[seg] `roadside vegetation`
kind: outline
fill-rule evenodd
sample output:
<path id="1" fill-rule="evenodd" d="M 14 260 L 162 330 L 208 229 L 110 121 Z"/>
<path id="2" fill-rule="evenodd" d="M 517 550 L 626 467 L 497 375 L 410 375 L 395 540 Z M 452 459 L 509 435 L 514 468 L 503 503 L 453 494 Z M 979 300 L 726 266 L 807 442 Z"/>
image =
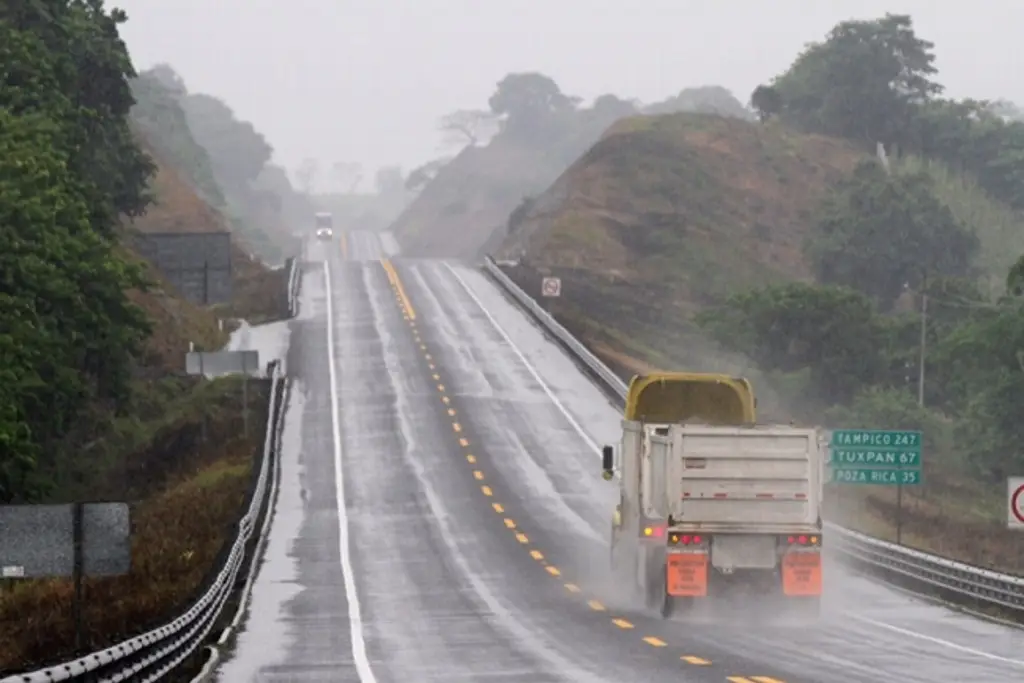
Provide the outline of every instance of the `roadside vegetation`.
<path id="1" fill-rule="evenodd" d="M 878 487 L 830 488 L 831 518 L 890 539 L 901 517 L 904 543 L 986 566 L 1024 573 L 1024 550 L 1005 526 L 1005 477 L 1023 471 L 1021 405 L 1024 400 L 1024 218 L 1024 123 L 1005 114 L 1016 109 L 1002 104 L 945 98 L 935 76 L 933 45 L 915 35 L 910 17 L 889 15 L 878 20 L 844 22 L 802 52 L 787 71 L 751 95 L 760 123 L 693 114 L 625 120 L 617 124 L 547 192 L 509 218 L 508 235 L 497 255 L 522 260 L 514 275 L 531 290 L 545 273 L 563 277 L 562 296 L 553 309 L 624 374 L 649 366 L 741 373 L 752 377 L 762 399 L 762 418 L 843 427 L 922 429 L 925 433 L 924 485 L 904 489 L 903 512 L 897 512 L 895 491 Z M 925 335 L 923 396 L 918 396 L 923 317 Z"/>
<path id="2" fill-rule="evenodd" d="M 217 179 L 202 175 L 201 148 L 192 144 L 189 157 L 171 154 L 188 146 L 189 130 L 140 126 L 131 85 L 136 76 L 118 30 L 126 15 L 85 0 L 60 0 L 43 3 L 17 1 L 0 7 L 0 308 L 4 324 L 0 335 L 0 504 L 59 503 L 86 500 L 128 501 L 133 509 L 132 573 L 124 577 L 86 580 L 86 622 L 89 649 L 107 646 L 151 626 L 185 606 L 196 593 L 237 521 L 250 483 L 254 454 L 261 453 L 267 390 L 257 381 L 250 392 L 251 433 L 243 435 L 239 380 L 203 381 L 183 376 L 184 356 L 191 342 L 204 349 L 219 349 L 227 340 L 215 313 L 184 301 L 153 268 L 130 249 L 132 231 L 205 231 L 228 225 L 210 197 L 218 193 Z M 73 654 L 70 581 L 62 579 L 0 580 L 0 672 L 52 663 Z M 236 268 L 239 283 L 279 277 L 239 249 Z M 279 302 L 261 289 L 242 286 L 238 310 L 264 310 Z"/>

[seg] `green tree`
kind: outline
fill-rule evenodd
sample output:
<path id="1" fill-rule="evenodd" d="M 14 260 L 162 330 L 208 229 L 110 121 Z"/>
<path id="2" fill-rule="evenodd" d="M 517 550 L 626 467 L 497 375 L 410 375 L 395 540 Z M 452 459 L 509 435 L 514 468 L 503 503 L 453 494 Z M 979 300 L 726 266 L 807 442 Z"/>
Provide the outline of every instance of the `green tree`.
<path id="1" fill-rule="evenodd" d="M 509 134 L 539 140 L 545 140 L 551 135 L 553 125 L 560 120 L 560 116 L 575 110 L 574 99 L 564 94 L 554 80 L 547 76 L 536 72 L 507 74 L 497 85 L 496 91 L 489 99 L 490 110 L 496 116 L 505 118 L 505 129 Z"/>
<path id="2" fill-rule="evenodd" d="M 942 87 L 930 78 L 935 74 L 933 44 L 916 36 L 910 16 L 887 14 L 884 18 L 868 21 L 845 21 L 834 27 L 824 42 L 811 44 L 801 53 L 788 71 L 773 80 L 773 85 L 780 96 L 784 119 L 806 130 L 857 140 L 872 146 L 879 141 L 888 144 L 906 140 L 919 106 L 942 92 Z"/>
<path id="3" fill-rule="evenodd" d="M 891 176 L 875 161 L 860 163 L 853 173 L 824 203 L 816 232 L 806 246 L 820 282 L 854 287 L 870 295 L 883 310 L 890 310 L 898 297 L 908 288 L 916 290 L 930 277 L 969 275 L 972 259 L 979 247 L 978 238 L 956 221 L 949 209 L 934 197 L 931 178 L 924 174 L 899 174 Z"/>
<path id="4" fill-rule="evenodd" d="M 123 403 L 128 397 L 129 366 L 149 328 L 142 312 L 127 301 L 123 290 L 144 285 L 140 273 L 115 257 L 112 242 L 90 226 L 89 193 L 75 176 L 66 156 L 60 151 L 61 127 L 41 114 L 17 116 L 0 109 L 0 226 L 0 301 L 4 301 L 4 330 L 0 337 L 0 356 L 6 384 L 0 413 L 12 421 L 0 425 L 0 472 L 11 479 L 0 481 L 0 499 L 15 500 L 38 492 L 42 482 L 31 483 L 31 473 L 44 456 L 43 446 L 52 446 L 68 432 L 82 407 L 91 399 Z"/>
<path id="5" fill-rule="evenodd" d="M 762 369 L 790 373 L 809 368 L 818 399 L 831 403 L 845 401 L 862 389 L 884 377 L 886 370 L 884 326 L 867 297 L 851 288 L 791 283 L 754 290 L 730 297 L 722 306 L 699 314 L 696 321 L 725 347 L 746 354 Z"/>
<path id="6" fill-rule="evenodd" d="M 150 326 L 141 311 L 127 301 L 125 290 L 145 286 L 141 273 L 116 255 L 119 214 L 137 214 L 147 206 L 146 186 L 153 166 L 133 141 L 126 118 L 133 101 L 126 79 L 134 73 L 116 28 L 124 19 L 123 12 L 104 13 L 101 1 L 51 0 L 47 2 L 13 2 L 0 7 L 0 181 L 0 308 L 3 312 L 0 339 L 0 502 L 33 500 L 54 483 L 49 474 L 70 445 L 62 442 L 90 404 L 122 409 L 128 402 L 130 369 Z"/>
<path id="7" fill-rule="evenodd" d="M 759 119 L 763 123 L 781 112 L 783 104 L 781 96 L 777 88 L 772 86 L 760 85 L 753 92 L 751 96 L 751 106 L 757 111 Z"/>

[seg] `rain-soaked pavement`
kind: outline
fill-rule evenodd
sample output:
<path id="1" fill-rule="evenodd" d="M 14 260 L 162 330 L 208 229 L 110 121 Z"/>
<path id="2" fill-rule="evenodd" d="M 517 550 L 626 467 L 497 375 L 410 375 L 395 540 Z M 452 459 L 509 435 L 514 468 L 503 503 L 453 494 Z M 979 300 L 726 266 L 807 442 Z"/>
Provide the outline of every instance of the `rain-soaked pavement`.
<path id="1" fill-rule="evenodd" d="M 219 672 L 219 681 L 383 681 L 716 681 L 753 682 L 942 681 L 989 683 L 1024 680 L 1024 633 L 936 606 L 829 565 L 823 617 L 814 623 L 777 620 L 756 605 L 729 620 L 686 622 L 655 619 L 627 606 L 608 577 L 606 535 L 613 489 L 600 479 L 597 445 L 617 440 L 620 414 L 552 342 L 475 269 L 460 265 L 395 258 L 391 272 L 379 260 L 395 249 L 374 233 L 358 232 L 308 247 L 299 315 L 286 334 L 251 328 L 248 344 L 288 344 L 288 369 L 295 381 L 285 422 L 280 490 L 267 551 L 256 580 L 247 623 Z"/>

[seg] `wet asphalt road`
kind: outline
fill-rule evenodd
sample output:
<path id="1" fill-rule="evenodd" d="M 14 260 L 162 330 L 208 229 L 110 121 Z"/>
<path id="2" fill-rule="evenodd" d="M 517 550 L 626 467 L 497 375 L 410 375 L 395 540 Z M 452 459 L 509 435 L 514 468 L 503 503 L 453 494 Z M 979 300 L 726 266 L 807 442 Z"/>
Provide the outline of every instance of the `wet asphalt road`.
<path id="1" fill-rule="evenodd" d="M 286 418 L 281 489 L 267 553 L 256 581 L 249 618 L 232 658 L 220 668 L 220 681 L 691 681 L 776 682 L 821 681 L 958 681 L 981 683 L 1024 680 L 1024 633 L 935 606 L 829 565 L 823 614 L 817 622 L 777 620 L 756 605 L 730 617 L 665 622 L 632 608 L 606 576 L 606 539 L 614 487 L 600 479 L 597 446 L 617 440 L 619 413 L 567 358 L 477 270 L 460 265 L 397 258 L 387 264 L 378 234 L 359 232 L 342 235 L 341 242 L 309 245 L 299 316 L 291 325 L 288 371 L 296 380 Z"/>

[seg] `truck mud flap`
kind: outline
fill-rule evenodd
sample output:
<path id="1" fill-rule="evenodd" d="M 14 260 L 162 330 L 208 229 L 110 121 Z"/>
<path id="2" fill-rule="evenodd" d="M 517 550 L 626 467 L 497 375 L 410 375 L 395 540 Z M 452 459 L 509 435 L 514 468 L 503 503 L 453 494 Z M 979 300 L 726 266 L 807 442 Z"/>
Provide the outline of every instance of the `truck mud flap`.
<path id="1" fill-rule="evenodd" d="M 668 595 L 675 597 L 702 597 L 707 595 L 708 589 L 708 557 L 706 553 L 669 553 L 666 558 L 666 587 Z"/>
<path id="2" fill-rule="evenodd" d="M 820 552 L 791 552 L 783 555 L 782 572 L 783 593 L 787 596 L 819 596 L 822 592 L 822 564 Z"/>

